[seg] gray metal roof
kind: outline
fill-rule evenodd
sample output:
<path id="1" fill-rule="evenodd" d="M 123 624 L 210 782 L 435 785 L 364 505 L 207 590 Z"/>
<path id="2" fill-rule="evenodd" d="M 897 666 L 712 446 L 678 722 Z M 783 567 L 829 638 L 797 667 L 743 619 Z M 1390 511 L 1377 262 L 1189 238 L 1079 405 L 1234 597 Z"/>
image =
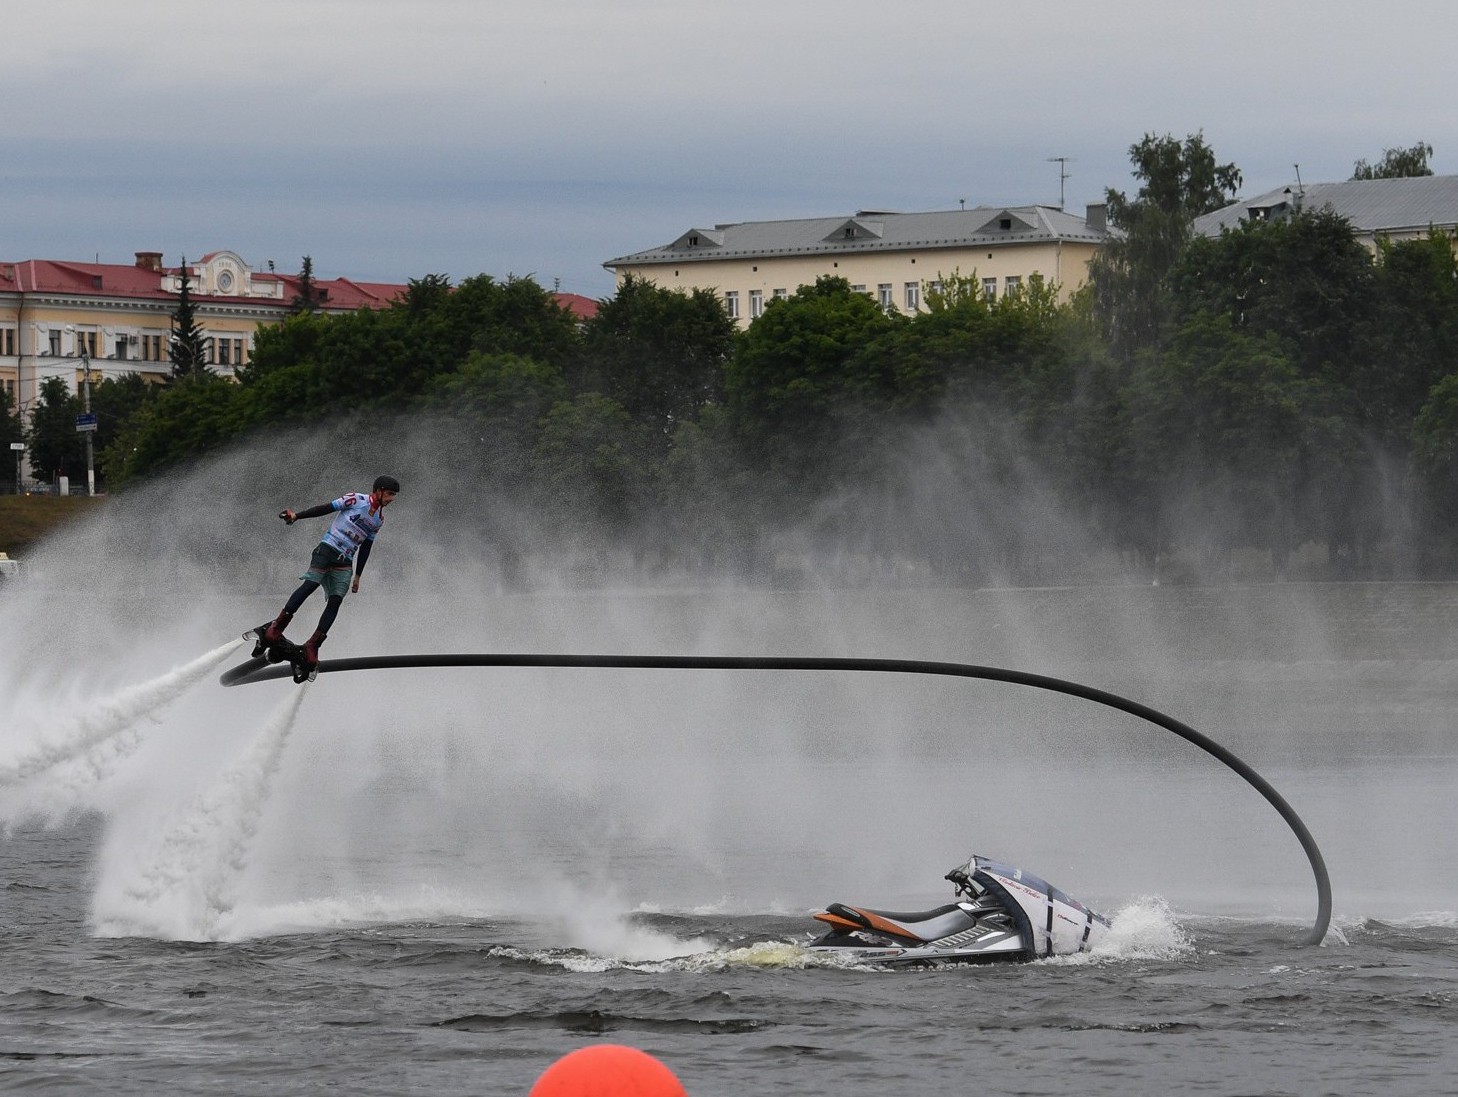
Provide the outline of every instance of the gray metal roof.
<path id="1" fill-rule="evenodd" d="M 1299 185 L 1294 183 L 1233 204 L 1195 219 L 1194 230 L 1211 237 L 1250 218 L 1262 219 L 1262 211 L 1269 210 L 1274 217 L 1298 208 L 1315 211 L 1327 208 L 1351 222 L 1358 233 L 1376 233 L 1409 230 L 1424 231 L 1431 226 L 1451 227 L 1458 223 L 1458 174 L 1407 178 L 1366 180 Z"/>
<path id="2" fill-rule="evenodd" d="M 605 267 L 820 254 L 858 253 L 1069 241 L 1098 244 L 1106 234 L 1089 226 L 1085 218 L 1051 206 L 1035 205 L 1012 207 L 981 206 L 967 209 L 913 213 L 861 211 L 851 215 L 802 219 L 732 223 L 687 230 L 669 244 L 608 260 Z"/>

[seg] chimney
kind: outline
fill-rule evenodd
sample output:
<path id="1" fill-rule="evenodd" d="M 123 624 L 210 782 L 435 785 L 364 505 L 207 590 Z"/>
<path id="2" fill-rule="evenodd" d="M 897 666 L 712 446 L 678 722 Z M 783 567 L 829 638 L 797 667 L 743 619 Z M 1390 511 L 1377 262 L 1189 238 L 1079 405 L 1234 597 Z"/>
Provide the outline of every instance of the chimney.
<path id="1" fill-rule="evenodd" d="M 1107 203 L 1095 203 L 1086 205 L 1086 224 L 1089 230 L 1101 234 L 1107 232 Z"/>
<path id="2" fill-rule="evenodd" d="M 158 273 L 162 271 L 163 252 L 139 251 L 135 253 L 136 266 L 141 269 Z"/>

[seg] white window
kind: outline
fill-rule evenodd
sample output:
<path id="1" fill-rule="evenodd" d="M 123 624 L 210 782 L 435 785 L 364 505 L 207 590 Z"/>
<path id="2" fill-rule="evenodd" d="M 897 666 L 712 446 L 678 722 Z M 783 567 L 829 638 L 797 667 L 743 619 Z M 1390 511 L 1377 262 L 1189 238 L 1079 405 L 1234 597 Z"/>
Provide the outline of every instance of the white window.
<path id="1" fill-rule="evenodd" d="M 904 293 L 905 307 L 908 312 L 917 312 L 920 307 L 920 282 L 909 281 L 904 284 Z"/>
<path id="2" fill-rule="evenodd" d="M 1020 292 L 1022 280 L 1020 276 L 1013 275 L 1005 277 L 1005 293 L 1011 295 Z"/>
<path id="3" fill-rule="evenodd" d="M 739 303 L 739 295 L 738 291 L 725 291 L 724 296 L 725 309 L 729 318 L 737 320 L 740 316 Z"/>
<path id="4" fill-rule="evenodd" d="M 982 286 L 984 294 L 988 300 L 996 299 L 997 295 L 997 279 L 994 277 L 982 279 Z"/>
<path id="5" fill-rule="evenodd" d="M 788 291 L 784 288 L 775 288 L 772 294 L 774 300 L 786 300 L 788 297 Z"/>
<path id="6" fill-rule="evenodd" d="M 0 356 L 16 356 L 16 338 L 17 332 L 15 328 L 0 328 Z"/>
<path id="7" fill-rule="evenodd" d="M 880 306 L 885 310 L 889 310 L 894 308 L 893 284 L 889 283 L 878 284 L 878 298 Z"/>
<path id="8" fill-rule="evenodd" d="M 749 297 L 750 319 L 756 319 L 762 315 L 764 303 L 763 291 L 757 289 L 749 291 Z"/>
<path id="9" fill-rule="evenodd" d="M 865 284 L 854 284 L 850 287 L 853 293 L 866 294 L 867 290 Z"/>
<path id="10" fill-rule="evenodd" d="M 50 356 L 57 357 L 61 357 L 61 331 L 54 329 L 48 330 L 48 351 Z"/>

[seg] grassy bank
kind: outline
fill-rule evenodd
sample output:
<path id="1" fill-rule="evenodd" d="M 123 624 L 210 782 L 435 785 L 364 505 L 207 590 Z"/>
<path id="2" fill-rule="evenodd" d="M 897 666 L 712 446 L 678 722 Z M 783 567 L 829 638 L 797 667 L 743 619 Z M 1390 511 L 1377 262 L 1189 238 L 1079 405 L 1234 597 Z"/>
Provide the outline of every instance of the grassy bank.
<path id="1" fill-rule="evenodd" d="M 90 498 L 83 496 L 60 497 L 50 496 L 10 496 L 0 496 L 0 551 L 6 552 L 13 558 L 23 558 L 31 546 L 59 527 L 105 504 L 105 497 Z"/>

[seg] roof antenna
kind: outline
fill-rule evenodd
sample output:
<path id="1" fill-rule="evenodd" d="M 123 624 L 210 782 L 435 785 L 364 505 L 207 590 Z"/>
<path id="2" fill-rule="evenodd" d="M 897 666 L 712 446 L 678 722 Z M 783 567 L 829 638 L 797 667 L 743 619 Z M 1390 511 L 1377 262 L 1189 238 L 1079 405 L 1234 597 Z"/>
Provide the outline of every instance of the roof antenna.
<path id="1" fill-rule="evenodd" d="M 1066 169 L 1068 163 L 1072 162 L 1074 158 L 1063 156 L 1047 158 L 1047 162 L 1055 162 L 1059 164 L 1060 193 L 1059 210 L 1065 210 L 1065 183 L 1071 176 Z"/>
<path id="2" fill-rule="evenodd" d="M 1302 182 L 1298 163 L 1293 165 L 1296 176 L 1298 195 L 1304 197 L 1304 185 Z"/>

